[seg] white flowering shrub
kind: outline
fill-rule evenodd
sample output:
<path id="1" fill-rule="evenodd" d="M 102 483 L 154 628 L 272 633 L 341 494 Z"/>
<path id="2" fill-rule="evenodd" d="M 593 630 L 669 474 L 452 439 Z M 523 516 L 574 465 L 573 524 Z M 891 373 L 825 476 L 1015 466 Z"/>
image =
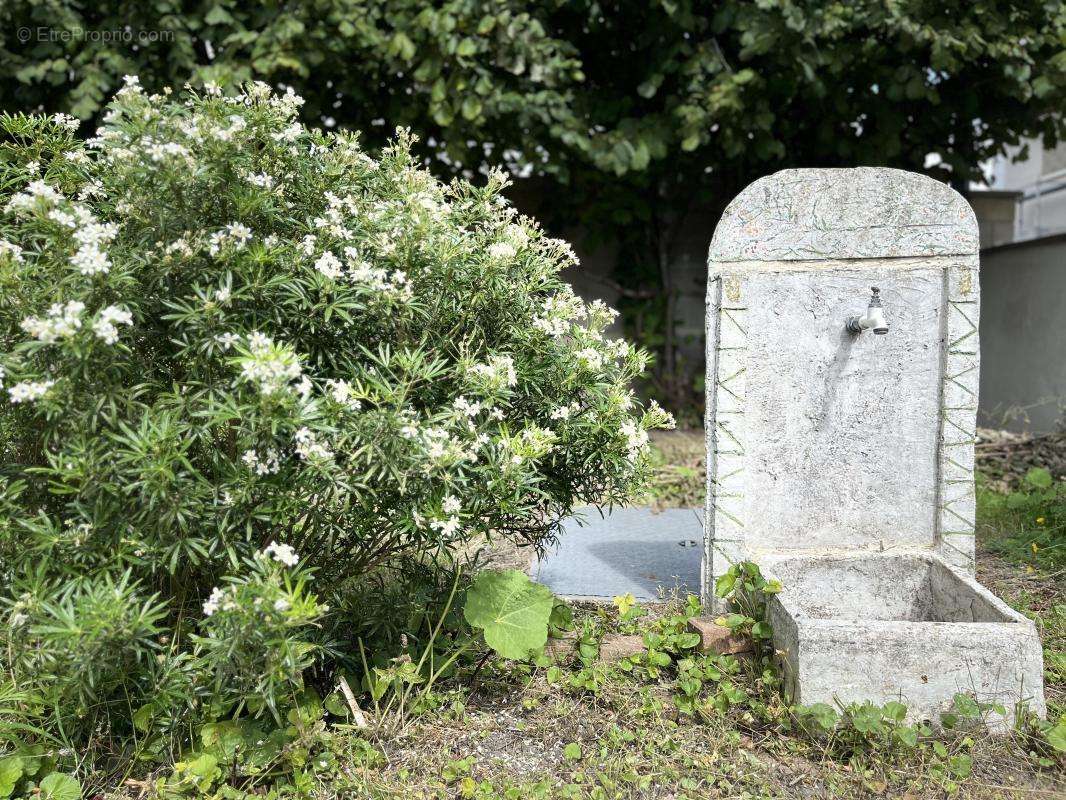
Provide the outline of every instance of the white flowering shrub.
<path id="1" fill-rule="evenodd" d="M 548 541 L 575 504 L 622 502 L 645 480 L 648 429 L 669 423 L 659 407 L 641 410 L 628 387 L 645 365 L 645 355 L 603 334 L 614 314 L 600 303 L 584 304 L 557 275 L 575 256 L 506 204 L 500 174 L 481 185 L 439 183 L 413 158 L 403 132 L 377 161 L 363 153 L 354 134 L 310 131 L 294 120 L 300 100 L 257 85 L 231 98 L 211 87 L 206 95 L 148 96 L 129 78 L 95 137 L 81 143 L 67 118 L 3 117 L 0 163 L 0 560 L 6 635 L 32 656 L 13 658 L 0 646 L 0 660 L 72 730 L 98 731 L 101 721 L 180 691 L 197 703 L 270 705 L 322 652 L 321 637 L 365 613 L 346 604 L 347 588 L 397 557 L 440 555 L 478 535 L 500 536 L 533 545 Z M 79 674 L 72 646 L 93 662 Z M 77 644 L 54 632 L 78 629 Z"/>

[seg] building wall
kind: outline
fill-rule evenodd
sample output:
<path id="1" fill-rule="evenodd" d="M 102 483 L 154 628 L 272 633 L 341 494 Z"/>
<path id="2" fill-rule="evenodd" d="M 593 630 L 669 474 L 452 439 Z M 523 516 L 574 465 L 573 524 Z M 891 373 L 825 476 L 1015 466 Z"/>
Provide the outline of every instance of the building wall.
<path id="1" fill-rule="evenodd" d="M 985 249 L 1015 241 L 1016 208 L 1022 192 L 989 190 L 971 190 L 965 196 L 974 210 L 979 224 L 980 246 Z"/>
<path id="2" fill-rule="evenodd" d="M 982 301 L 980 326 L 982 365 L 979 408 L 979 420 L 981 425 L 1041 433 L 1053 431 L 1063 424 L 1066 404 L 1066 266 L 1066 234 L 991 248 L 982 253 L 980 274 Z"/>
<path id="3" fill-rule="evenodd" d="M 1039 140 L 1031 140 L 1027 142 L 1029 156 L 1023 161 L 1012 161 L 1018 150 L 997 159 L 993 168 L 992 189 L 1020 192 L 1013 240 L 1020 241 L 1066 232 L 1066 141 L 1053 148 L 1045 148 Z"/>

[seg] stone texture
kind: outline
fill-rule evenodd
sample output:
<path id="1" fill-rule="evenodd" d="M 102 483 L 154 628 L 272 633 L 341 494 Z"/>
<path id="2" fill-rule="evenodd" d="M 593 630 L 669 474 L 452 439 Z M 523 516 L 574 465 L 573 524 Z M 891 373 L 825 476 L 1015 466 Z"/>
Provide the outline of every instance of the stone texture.
<path id="1" fill-rule="evenodd" d="M 746 371 L 744 525 L 758 533 L 760 547 L 790 547 L 801 536 L 803 547 L 888 546 L 901 543 L 930 544 L 934 543 L 939 396 L 942 269 L 900 270 L 869 265 L 862 268 L 824 272 L 755 273 L 744 280 L 752 299 L 746 316 L 749 330 Z M 853 336 L 842 325 L 851 314 L 865 311 L 872 285 L 879 285 L 891 326 L 890 334 Z"/>
<path id="2" fill-rule="evenodd" d="M 970 693 L 983 702 L 997 701 L 1006 707 L 1007 717 L 990 717 L 991 728 L 1002 733 L 1010 730 L 1018 702 L 1042 716 L 1046 713 L 1043 694 L 1042 661 L 1039 639 L 1033 623 L 1007 606 L 970 577 L 949 568 L 932 554 L 807 558 L 767 565 L 783 580 L 784 591 L 770 600 L 768 612 L 789 698 L 800 704 L 899 700 L 908 706 L 908 719 L 938 721 L 956 693 Z"/>
<path id="3" fill-rule="evenodd" d="M 978 252 L 978 229 L 973 210 L 965 200 L 945 184 L 923 175 L 893 169 L 861 168 L 856 169 L 786 170 L 758 180 L 745 189 L 726 209 L 714 235 L 709 256 L 716 262 L 751 260 L 775 261 L 835 258 L 848 259 L 967 254 Z"/>
<path id="4" fill-rule="evenodd" d="M 1041 654 L 1035 627 L 974 582 L 974 507 L 973 464 L 979 364 L 978 230 L 970 206 L 950 188 L 929 178 L 894 170 L 861 168 L 852 170 L 788 170 L 755 182 L 732 202 L 718 226 L 710 250 L 707 302 L 707 494 L 703 601 L 717 612 L 723 610 L 713 594 L 713 581 L 737 560 L 755 560 L 786 589 L 770 602 L 771 620 L 790 690 L 801 703 L 904 699 L 914 717 L 935 718 L 959 690 L 1011 707 L 1020 701 L 1043 714 Z M 890 329 L 886 336 L 847 333 L 846 319 L 865 311 L 873 284 L 879 287 Z"/>
<path id="5" fill-rule="evenodd" d="M 700 636 L 700 642 L 696 649 L 703 653 L 710 653 L 725 655 L 749 652 L 754 648 L 750 637 L 736 634 L 728 627 L 716 623 L 707 618 L 689 618 L 687 625 L 690 631 L 696 633 Z"/>
<path id="6" fill-rule="evenodd" d="M 638 635 L 606 634 L 600 641 L 599 660 L 611 662 L 615 661 L 644 652 L 645 648 L 642 636 Z"/>
<path id="7" fill-rule="evenodd" d="M 706 428 L 708 438 L 707 533 L 702 574 L 704 599 L 714 604 L 711 583 L 734 561 L 764 550 L 853 548 L 879 551 L 901 547 L 931 547 L 950 565 L 973 573 L 973 448 L 978 368 L 978 288 L 975 223 L 966 202 L 949 188 L 930 179 L 896 170 L 788 170 L 758 181 L 735 200 L 716 232 L 709 265 L 707 337 L 708 387 Z M 872 284 L 880 287 L 891 329 L 887 336 L 850 335 L 842 328 L 847 317 L 864 311 Z M 781 243 L 816 234 L 826 248 L 801 250 Z M 744 237 L 753 237 L 758 254 L 747 251 Z"/>

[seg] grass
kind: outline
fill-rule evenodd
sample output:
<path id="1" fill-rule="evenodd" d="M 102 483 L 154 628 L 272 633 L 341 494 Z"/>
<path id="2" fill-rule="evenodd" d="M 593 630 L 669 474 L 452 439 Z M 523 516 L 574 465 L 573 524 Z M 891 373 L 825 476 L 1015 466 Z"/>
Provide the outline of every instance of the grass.
<path id="1" fill-rule="evenodd" d="M 599 662 L 570 643 L 536 665 L 488 659 L 466 664 L 422 701 L 423 713 L 385 721 L 369 720 L 369 727 L 309 724 L 303 767 L 279 796 L 336 800 L 351 798 L 454 798 L 567 800 L 741 798 L 1013 798 L 1066 797 L 1065 762 L 1038 739 L 1021 733 L 992 739 L 973 726 L 944 732 L 919 731 L 916 745 L 903 744 L 892 734 L 863 734 L 854 725 L 830 734 L 802 730 L 779 694 L 776 678 L 763 661 L 748 657 L 713 657 L 682 653 L 668 665 L 654 668 L 644 661 Z M 1049 512 L 1012 502 L 980 488 L 978 577 L 1008 602 L 1036 621 L 1043 639 L 1047 695 L 1052 715 L 1066 713 L 1066 608 Z M 659 506 L 700 506 L 703 495 L 703 442 L 701 433 L 676 432 L 656 437 L 658 470 L 649 502 Z M 608 633 L 679 637 L 688 610 L 682 597 L 621 617 L 615 608 L 578 604 L 574 614 L 579 641 L 593 641 Z M 482 564 L 523 569 L 528 556 L 505 547 L 487 553 Z M 116 795 L 155 795 L 159 787 L 130 780 Z M 688 707 L 686 682 L 693 673 L 705 676 Z M 168 785 L 162 796 L 197 796 L 202 790 Z M 235 800 L 249 796 L 228 787 L 217 795 Z"/>
<path id="2" fill-rule="evenodd" d="M 682 715 L 675 703 L 679 681 L 669 668 L 654 678 L 629 665 L 587 665 L 572 659 L 549 668 L 489 661 L 474 684 L 464 681 L 438 698 L 440 710 L 417 717 L 384 738 L 352 733 L 337 737 L 337 771 L 315 784 L 318 797 L 423 798 L 656 798 L 903 797 L 1062 797 L 1066 792 L 1062 764 L 1021 735 L 997 739 L 965 731 L 924 739 L 916 748 L 861 747 L 842 738 L 809 736 L 796 730 L 770 679 L 753 660 L 732 660 L 731 685 L 748 699 L 709 713 Z M 1053 716 L 1066 712 L 1066 616 L 1061 575 L 1040 546 L 1036 551 L 1015 514 L 982 488 L 979 522 L 978 577 L 1008 602 L 1036 621 L 1043 637 L 1048 701 Z M 702 434 L 679 432 L 657 437 L 658 471 L 649 502 L 659 506 L 700 506 L 703 497 Z M 611 609 L 579 607 L 576 619 L 600 630 L 632 630 Z M 652 628 L 679 612 L 676 602 L 655 608 L 637 624 Z"/>
<path id="3" fill-rule="evenodd" d="M 962 733 L 940 738 L 945 754 L 939 755 L 928 740 L 916 748 L 863 748 L 808 736 L 789 729 L 787 714 L 758 668 L 738 660 L 733 683 L 754 698 L 721 711 L 693 717 L 680 714 L 674 702 L 677 682 L 663 675 L 657 681 L 619 666 L 602 665 L 590 669 L 599 676 L 595 691 L 573 688 L 569 678 L 589 670 L 571 662 L 558 671 L 494 664 L 475 690 L 460 689 L 442 698 L 446 710 L 415 719 L 400 732 L 381 739 L 342 738 L 349 751 L 338 755 L 339 770 L 321 783 L 319 792 L 326 797 L 635 798 L 683 798 L 876 797 L 937 798 L 949 795 L 970 798 L 1063 796 L 1062 776 L 1019 749 L 1016 740 L 998 740 Z M 647 620 L 673 611 L 668 605 Z M 598 617 L 602 612 L 586 609 L 587 616 Z"/>

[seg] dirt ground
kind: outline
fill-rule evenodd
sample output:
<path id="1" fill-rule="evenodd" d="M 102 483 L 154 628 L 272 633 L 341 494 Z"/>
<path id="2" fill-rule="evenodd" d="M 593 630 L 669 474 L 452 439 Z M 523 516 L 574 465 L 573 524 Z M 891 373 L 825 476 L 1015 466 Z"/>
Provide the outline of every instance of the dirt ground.
<path id="1" fill-rule="evenodd" d="M 712 724 L 694 725 L 681 722 L 662 687 L 620 682 L 594 697 L 568 694 L 537 675 L 517 689 L 513 676 L 488 676 L 467 702 L 461 725 L 438 719 L 420 724 L 406 745 L 399 741 L 389 755 L 411 775 L 430 775 L 442 763 L 471 756 L 470 776 L 496 786 L 521 786 L 520 794 L 491 796 L 572 796 L 554 790 L 571 785 L 574 797 L 598 797 L 588 781 L 606 788 L 603 797 L 663 798 L 742 797 L 806 798 L 892 796 L 913 799 L 924 797 L 1066 797 L 1062 763 L 1051 766 L 1020 750 L 1017 740 L 980 737 L 963 742 L 972 761 L 972 776 L 958 781 L 942 774 L 936 760 L 920 756 L 905 760 L 860 753 L 843 762 L 815 745 L 729 717 Z M 1066 683 L 1059 668 L 1066 642 L 1063 574 L 1033 572 L 989 552 L 984 545 L 998 532 L 979 520 L 977 570 L 979 581 L 1035 620 L 1044 638 L 1048 705 L 1059 714 L 1066 705 Z M 646 503 L 658 507 L 701 507 L 704 494 L 704 446 L 703 431 L 658 432 L 654 437 L 656 471 Z M 982 433 L 981 467 L 1003 487 L 1012 485 L 1030 466 L 1048 464 L 1061 477 L 1054 444 L 1042 439 L 1027 450 L 1022 440 Z M 496 542 L 482 550 L 483 566 L 528 570 L 531 552 Z M 565 755 L 566 744 L 573 744 L 584 754 L 576 763 Z M 433 741 L 431 754 L 426 751 L 425 741 Z M 556 788 L 537 793 L 546 784 Z"/>

